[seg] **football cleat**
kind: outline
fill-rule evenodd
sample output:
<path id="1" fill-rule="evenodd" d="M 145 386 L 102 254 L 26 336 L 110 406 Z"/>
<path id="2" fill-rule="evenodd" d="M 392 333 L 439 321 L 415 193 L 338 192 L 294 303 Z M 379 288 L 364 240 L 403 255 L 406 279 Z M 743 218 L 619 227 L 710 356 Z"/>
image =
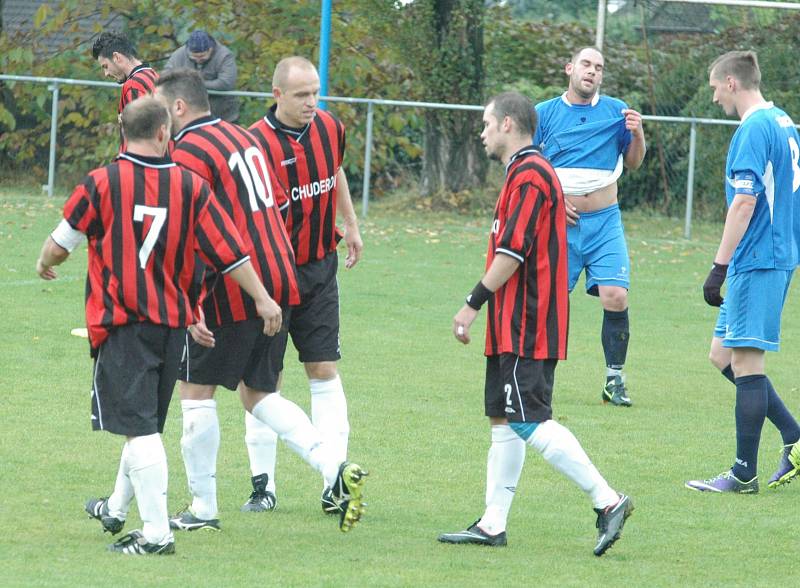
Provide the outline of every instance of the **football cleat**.
<path id="1" fill-rule="evenodd" d="M 108 497 L 89 499 L 85 504 L 85 510 L 90 517 L 100 521 L 104 532 L 108 532 L 115 535 L 123 529 L 126 520 L 110 516 L 108 506 Z"/>
<path id="2" fill-rule="evenodd" d="M 274 493 L 266 490 L 268 479 L 267 473 L 254 476 L 251 479 L 253 490 L 247 502 L 241 508 L 241 512 L 263 512 L 275 510 L 277 507 L 277 500 Z"/>
<path id="3" fill-rule="evenodd" d="M 627 393 L 623 377 L 615 374 L 612 379 L 608 380 L 604 388 L 601 396 L 604 404 L 611 404 L 617 406 L 629 407 L 632 406 L 632 402 Z"/>
<path id="4" fill-rule="evenodd" d="M 363 501 L 363 489 L 368 473 L 357 464 L 349 462 L 343 462 L 340 466 L 336 481 L 331 490 L 331 497 L 333 501 L 340 509 L 339 529 L 343 532 L 349 532 L 361 518 L 365 511 L 366 505 Z"/>
<path id="5" fill-rule="evenodd" d="M 800 474 L 800 441 L 793 444 L 785 445 L 781 450 L 781 458 L 777 469 L 768 481 L 768 488 L 776 488 L 791 481 Z"/>
<path id="6" fill-rule="evenodd" d="M 593 551 L 595 556 L 601 557 L 620 538 L 624 524 L 634 509 L 632 501 L 629 496 L 623 494 L 619 494 L 619 499 L 616 504 L 609 506 L 604 509 L 594 509 L 597 514 L 596 526 L 598 529 L 597 543 Z"/>
<path id="7" fill-rule="evenodd" d="M 730 493 L 753 494 L 758 493 L 759 487 L 757 476 L 747 482 L 740 481 L 730 470 L 720 474 L 714 478 L 703 480 L 690 480 L 685 483 L 685 487 L 696 491 L 718 493 Z"/>
<path id="8" fill-rule="evenodd" d="M 494 535 L 490 535 L 481 529 L 478 525 L 479 519 L 466 529 L 458 532 L 440 534 L 437 539 L 439 542 L 453 544 L 472 544 L 495 547 L 507 546 L 507 537 L 505 531 Z"/>
<path id="9" fill-rule="evenodd" d="M 335 502 L 332 495 L 332 491 L 330 487 L 326 487 L 321 496 L 321 506 L 324 513 L 330 515 L 340 515 L 342 510 L 339 504 Z"/>
<path id="10" fill-rule="evenodd" d="M 219 519 L 202 519 L 198 518 L 187 508 L 170 518 L 169 523 L 170 528 L 175 530 L 192 531 L 204 529 L 214 531 L 220 531 Z"/>
<path id="11" fill-rule="evenodd" d="M 152 543 L 148 543 L 142 534 L 140 530 L 133 530 L 119 539 L 118 541 L 108 546 L 108 551 L 130 555 L 167 555 L 175 553 L 175 544 L 174 539 L 171 533 L 166 541 L 160 544 Z"/>

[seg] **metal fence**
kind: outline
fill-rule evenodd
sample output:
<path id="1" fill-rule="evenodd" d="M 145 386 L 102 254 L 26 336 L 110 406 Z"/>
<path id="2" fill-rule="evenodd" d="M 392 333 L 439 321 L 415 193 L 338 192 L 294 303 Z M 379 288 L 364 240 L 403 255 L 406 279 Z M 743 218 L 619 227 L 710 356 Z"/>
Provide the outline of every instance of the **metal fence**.
<path id="1" fill-rule="evenodd" d="M 482 111 L 484 107 L 476 105 L 462 105 L 362 98 L 325 96 L 325 101 L 367 105 L 367 113 L 364 152 L 364 163 L 362 191 L 362 215 L 367 217 L 369 206 L 372 150 L 374 130 L 373 126 L 375 106 Z M 60 87 L 70 85 L 81 86 L 119 88 L 118 84 L 109 82 L 60 78 L 24 76 L 0 74 L 0 80 L 40 84 L 47 84 L 52 96 L 48 172 L 48 182 L 42 188 L 51 197 L 54 192 L 56 169 L 56 159 L 58 127 L 58 104 Z M 644 121 L 681 125 L 689 125 L 688 166 L 686 174 L 686 198 L 684 236 L 691 239 L 691 233 L 697 136 L 697 125 L 718 125 L 737 126 L 739 121 L 701 118 L 644 115 Z M 228 94 L 242 97 L 259 98 L 272 98 L 272 93 L 243 91 L 227 92 L 212 92 L 212 94 Z"/>

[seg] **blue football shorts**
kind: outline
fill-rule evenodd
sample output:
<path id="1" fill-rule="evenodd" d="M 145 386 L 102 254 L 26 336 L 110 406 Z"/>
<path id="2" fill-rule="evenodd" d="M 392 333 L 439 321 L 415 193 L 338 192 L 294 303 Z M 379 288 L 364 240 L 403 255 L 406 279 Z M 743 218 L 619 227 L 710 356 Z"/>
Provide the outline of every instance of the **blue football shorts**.
<path id="1" fill-rule="evenodd" d="M 629 276 L 630 264 L 619 207 L 616 203 L 606 208 L 591 212 L 581 213 L 576 225 L 567 226 L 569 287 L 570 292 L 574 289 L 582 271 L 586 269 L 586 290 L 588 294 L 598 296 L 598 286 L 619 286 L 628 289 L 630 282 Z"/>
<path id="2" fill-rule="evenodd" d="M 780 339 L 780 321 L 782 311 L 794 270 L 759 269 L 734 274 L 728 277 L 726 295 L 720 309 L 714 331 L 714 336 L 723 339 L 723 346 L 728 348 L 739 347 L 757 348 L 766 351 L 778 351 Z"/>

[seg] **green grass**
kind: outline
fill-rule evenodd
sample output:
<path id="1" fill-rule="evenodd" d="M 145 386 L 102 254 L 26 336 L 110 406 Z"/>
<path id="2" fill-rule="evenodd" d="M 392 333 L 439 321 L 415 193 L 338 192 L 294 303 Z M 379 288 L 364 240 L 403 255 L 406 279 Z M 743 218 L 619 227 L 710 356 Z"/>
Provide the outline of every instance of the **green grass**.
<path id="1" fill-rule="evenodd" d="M 485 585 L 632 586 L 784 584 L 790 576 L 798 486 L 751 496 L 706 496 L 683 489 L 685 479 L 715 475 L 730 465 L 734 448 L 733 389 L 705 359 L 716 313 L 703 303 L 700 289 L 722 227 L 697 224 L 693 241 L 683 241 L 681 220 L 626 214 L 634 283 L 630 295 L 632 336 L 627 369 L 633 409 L 611 409 L 599 403 L 605 367 L 599 342 L 601 311 L 596 299 L 574 292 L 568 358 L 557 370 L 554 415 L 574 432 L 612 485 L 633 495 L 637 508 L 620 543 L 601 559 L 591 556 L 595 533 L 590 501 L 530 450 L 510 519 L 507 549 L 440 546 L 435 535 L 467 526 L 482 513 L 488 426 L 482 411 L 483 360 L 481 338 L 464 348 L 450 334 L 451 319 L 482 272 L 489 219 L 373 210 L 363 225 L 365 256 L 358 268 L 341 272 L 343 355 L 340 368 L 350 404 L 352 458 L 372 471 L 366 489 L 369 506 L 363 523 L 345 536 L 319 510 L 320 478 L 282 445 L 278 469 L 279 510 L 262 516 L 238 512 L 250 485 L 243 436 L 243 413 L 234 394 L 221 389 L 218 396 L 223 438 L 217 475 L 223 533 L 179 535 L 176 557 L 127 559 L 103 551 L 110 539 L 81 511 L 84 499 L 111 491 L 122 440 L 89 430 L 90 362 L 85 341 L 69 336 L 70 328 L 83 325 L 84 246 L 60 270 L 60 281 L 39 281 L 33 269 L 41 242 L 58 220 L 61 201 L 0 192 L 0 298 L 3 310 L 0 363 L 3 396 L 0 435 L 0 566 L 3 586 L 180 586 L 472 586 Z M 768 372 L 790 409 L 800 408 L 794 367 L 800 348 L 797 294 L 792 292 L 784 315 L 783 352 L 769 355 Z M 180 405 L 174 401 L 164 437 L 170 464 L 169 509 L 182 508 L 188 496 L 180 452 Z M 289 352 L 283 393 L 308 409 L 307 385 L 294 351 Z M 759 472 L 764 482 L 777 462 L 778 434 L 766 425 Z M 128 526 L 140 523 L 134 510 Z"/>

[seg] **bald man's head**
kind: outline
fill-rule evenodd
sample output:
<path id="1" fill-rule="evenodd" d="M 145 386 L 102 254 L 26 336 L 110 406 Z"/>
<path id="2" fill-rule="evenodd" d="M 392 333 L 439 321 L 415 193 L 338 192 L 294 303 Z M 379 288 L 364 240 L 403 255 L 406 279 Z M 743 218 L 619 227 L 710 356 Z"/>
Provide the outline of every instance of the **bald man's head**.
<path id="1" fill-rule="evenodd" d="M 163 125 L 169 130 L 170 120 L 168 109 L 161 102 L 150 96 L 146 96 L 135 100 L 126 105 L 121 116 L 121 124 L 127 142 L 157 139 L 159 130 Z"/>

